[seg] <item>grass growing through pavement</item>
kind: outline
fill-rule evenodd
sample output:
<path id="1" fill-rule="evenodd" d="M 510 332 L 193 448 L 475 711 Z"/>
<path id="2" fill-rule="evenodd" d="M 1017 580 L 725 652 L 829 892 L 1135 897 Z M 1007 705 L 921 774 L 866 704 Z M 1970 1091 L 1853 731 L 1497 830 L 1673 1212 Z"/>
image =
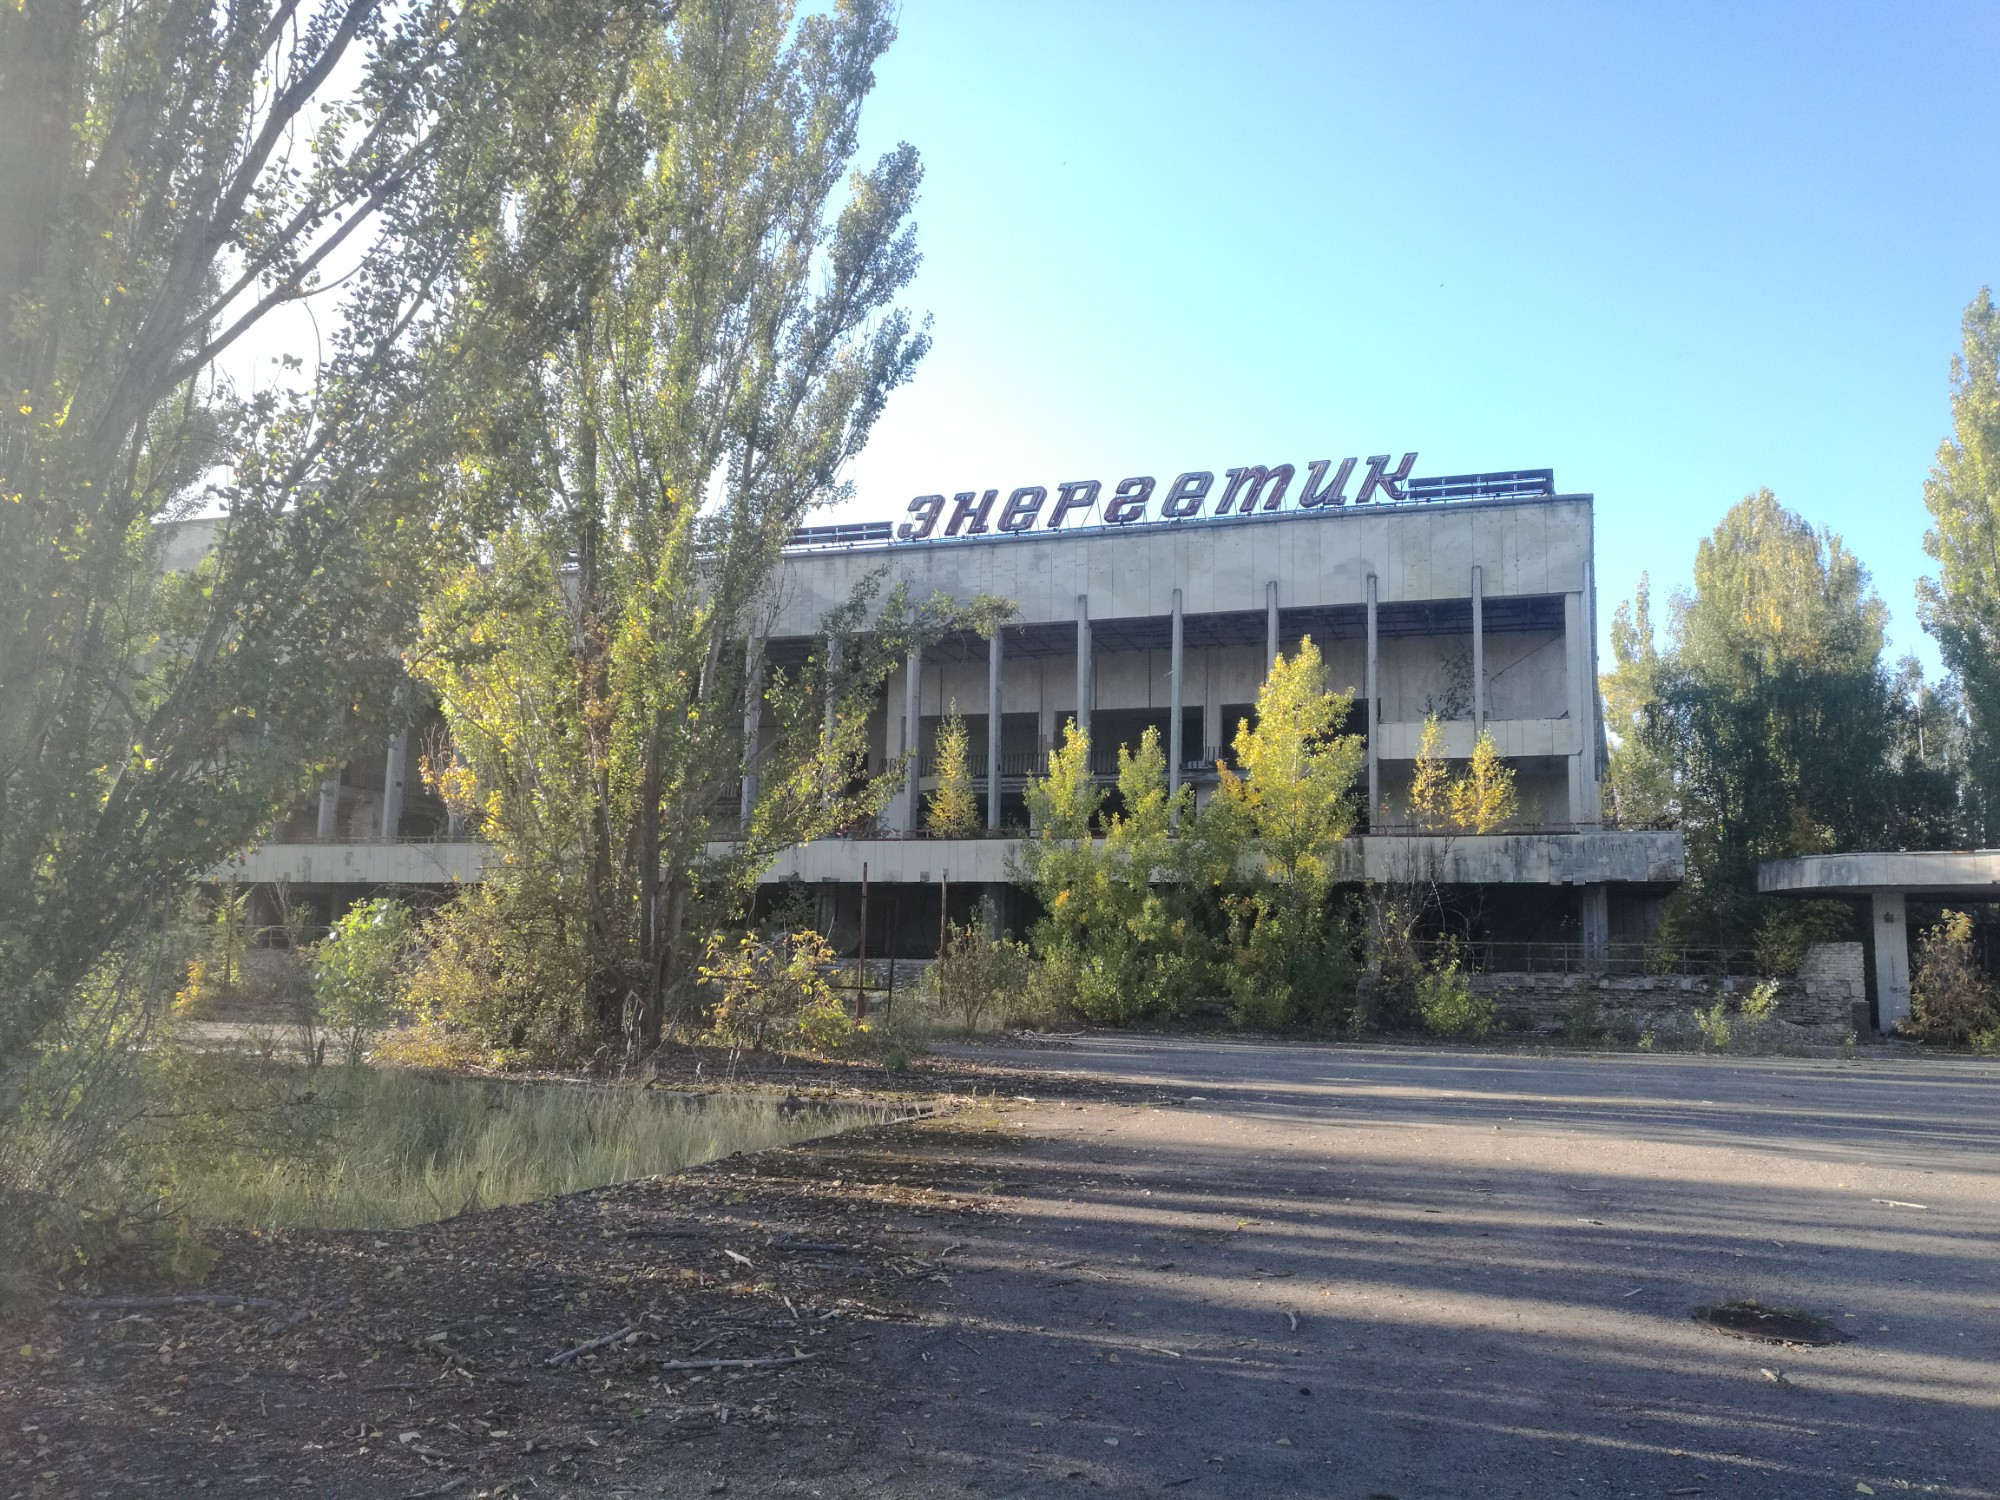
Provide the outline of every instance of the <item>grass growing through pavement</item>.
<path id="1" fill-rule="evenodd" d="M 248 1135 L 217 1149 L 189 1151 L 175 1170 L 174 1197 L 195 1222 L 253 1227 L 399 1228 L 485 1207 L 534 1200 L 680 1168 L 729 1154 L 796 1142 L 882 1116 L 881 1112 L 852 1107 L 788 1106 L 770 1097 L 675 1096 L 635 1089 L 547 1084 L 510 1084 L 378 1068 L 267 1071 L 252 1082 L 247 1062 L 245 1083 L 266 1099 L 290 1089 L 281 1121 L 263 1141 Z"/>

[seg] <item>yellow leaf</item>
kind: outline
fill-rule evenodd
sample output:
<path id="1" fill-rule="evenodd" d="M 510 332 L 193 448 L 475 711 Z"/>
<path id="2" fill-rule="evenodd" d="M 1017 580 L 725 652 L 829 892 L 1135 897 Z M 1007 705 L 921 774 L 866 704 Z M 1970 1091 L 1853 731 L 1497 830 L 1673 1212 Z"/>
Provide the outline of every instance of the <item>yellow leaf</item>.
<path id="1" fill-rule="evenodd" d="M 32 1344 L 23 1344 L 19 1349 L 18 1353 L 20 1358 L 24 1360 L 31 1360 L 34 1356 L 34 1349 Z"/>

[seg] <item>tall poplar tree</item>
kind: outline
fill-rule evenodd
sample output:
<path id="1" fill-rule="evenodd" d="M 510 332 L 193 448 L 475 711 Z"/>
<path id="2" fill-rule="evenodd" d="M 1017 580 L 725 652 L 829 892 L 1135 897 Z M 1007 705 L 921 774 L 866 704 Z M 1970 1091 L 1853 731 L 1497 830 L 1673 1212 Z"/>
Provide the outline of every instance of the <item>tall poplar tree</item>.
<path id="1" fill-rule="evenodd" d="M 549 324 L 558 336 L 466 415 L 482 445 L 460 468 L 470 505 L 501 523 L 490 566 L 463 568 L 431 609 L 411 667 L 435 688 L 464 763 L 452 776 L 501 847 L 537 853 L 460 898 L 439 929 L 434 993 L 513 996 L 540 1046 L 572 1047 L 615 1035 L 628 1022 L 643 1043 L 690 994 L 709 926 L 732 911 L 775 848 L 866 814 L 875 803 L 848 797 L 865 702 L 911 622 L 899 603 L 865 631 L 833 629 L 804 670 L 766 671 L 760 662 L 779 554 L 810 509 L 841 495 L 839 474 L 928 343 L 894 302 L 918 266 L 910 217 L 922 172 L 907 144 L 853 171 L 859 113 L 893 29 L 886 4 L 854 0 L 802 17 L 785 0 L 689 0 L 647 33 L 597 96 L 551 119 L 518 118 L 510 128 L 550 147 L 488 226 L 475 273 L 458 298 L 462 344 L 484 352 L 511 326 Z M 746 761 L 745 711 L 771 723 Z M 535 723 L 519 706 L 532 683 Z M 547 940 L 524 945 L 525 923 Z"/>
<path id="2" fill-rule="evenodd" d="M 1746 943 L 1775 908 L 1756 896 L 1756 864 L 1770 858 L 1878 846 L 1894 820 L 1895 783 L 1890 773 L 1890 692 L 1880 659 L 1886 613 L 1863 568 L 1837 534 L 1815 528 L 1763 490 L 1732 508 L 1696 552 L 1693 592 L 1675 599 L 1672 649 L 1651 666 L 1655 697 L 1643 710 L 1645 736 L 1673 770 L 1675 802 L 1687 841 L 1689 877 L 1669 908 L 1681 937 L 1695 943 Z"/>
<path id="3" fill-rule="evenodd" d="M 0 6 L 0 1022 L 0 1079 L 59 1026 L 85 981 L 193 877 L 245 844 L 325 763 L 338 759 L 353 710 L 385 687 L 390 648 L 415 603 L 401 583 L 416 576 L 447 448 L 427 396 L 426 336 L 470 221 L 509 176 L 489 126 L 497 110 L 594 86 L 609 7 L 556 0 L 415 3 L 170 0 L 17 0 Z M 310 302 L 322 333 L 273 350 L 274 381 L 252 389 L 230 382 L 219 364 L 271 329 L 274 313 Z M 215 545 L 198 561 L 165 555 L 161 522 L 204 512 L 217 518 Z"/>
<path id="4" fill-rule="evenodd" d="M 1923 495 L 1933 523 L 1925 538 L 1925 550 L 1938 564 L 1938 577 L 1918 582 L 1923 623 L 1938 640 L 1941 657 L 1957 679 L 1972 732 L 1968 742 L 1969 773 L 1975 790 L 1972 805 L 1977 841 L 1987 844 L 2000 832 L 1994 821 L 2000 814 L 2000 318 L 1989 289 L 1982 287 L 1962 317 L 1962 350 L 1951 361 L 1952 436 L 1942 443 Z"/>

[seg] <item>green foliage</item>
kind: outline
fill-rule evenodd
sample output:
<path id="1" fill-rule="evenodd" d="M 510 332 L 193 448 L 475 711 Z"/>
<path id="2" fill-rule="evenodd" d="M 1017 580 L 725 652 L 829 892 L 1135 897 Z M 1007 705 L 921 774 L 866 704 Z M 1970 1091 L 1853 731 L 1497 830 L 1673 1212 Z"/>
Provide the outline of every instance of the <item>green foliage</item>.
<path id="1" fill-rule="evenodd" d="M 1514 770 L 1504 763 L 1489 732 L 1482 728 L 1475 742 L 1472 756 L 1466 770 L 1453 782 L 1450 793 L 1452 820 L 1457 829 L 1474 834 L 1486 834 L 1498 830 L 1513 820 L 1519 807 Z"/>
<path id="2" fill-rule="evenodd" d="M 1330 1024 L 1347 1019 L 1353 1003 L 1353 936 L 1347 912 L 1332 900 L 1335 849 L 1352 831 L 1359 813 L 1354 788 L 1365 761 L 1360 736 L 1338 734 L 1351 708 L 1351 696 L 1327 690 L 1324 663 L 1309 636 L 1292 658 L 1278 656 L 1259 694 L 1257 722 L 1240 724 L 1234 748 L 1241 775 L 1224 766 L 1215 798 L 1206 811 L 1204 839 L 1223 861 L 1241 845 L 1254 850 L 1257 868 L 1248 888 L 1224 897 L 1230 922 L 1231 954 L 1226 980 L 1238 1019 L 1254 1024 Z"/>
<path id="3" fill-rule="evenodd" d="M 718 994 L 710 1013 L 710 1036 L 729 1045 L 757 1049 L 793 1046 L 820 1052 L 838 1050 L 849 1038 L 854 1026 L 828 978 L 837 960 L 826 940 L 816 932 L 803 931 L 766 938 L 748 935 L 733 939 L 720 933 L 711 939 L 702 977 Z"/>
<path id="4" fill-rule="evenodd" d="M 1754 986 L 1740 1007 L 1740 1015 L 1745 1022 L 1754 1026 L 1770 1021 L 1775 1015 L 1779 986 L 1775 979 L 1767 979 Z"/>
<path id="5" fill-rule="evenodd" d="M 535 148 L 513 195 L 492 204 L 481 255 L 453 298 L 452 336 L 478 355 L 479 404 L 456 480 L 491 556 L 452 573 L 430 599 L 409 666 L 436 694 L 463 764 L 447 788 L 497 850 L 483 885 L 456 900 L 417 988 L 432 1015 L 556 1059 L 656 1040 L 670 1024 L 696 1029 L 705 936 L 734 925 L 776 850 L 873 818 L 898 780 L 864 776 L 867 714 L 896 656 L 959 620 L 952 601 L 875 600 L 876 578 L 829 616 L 813 659 L 793 670 L 768 670 L 759 656 L 771 581 L 784 547 L 812 507 L 838 497 L 841 473 L 929 342 L 895 303 L 918 265 L 909 219 L 922 171 L 907 145 L 852 171 L 858 112 L 894 30 L 884 7 L 865 1 L 799 17 L 782 0 L 698 0 L 631 28 L 625 59 L 587 100 L 509 125 Z M 1011 606 L 981 599 L 967 608 L 989 622 Z M 745 720 L 760 726 L 746 756 Z"/>
<path id="6" fill-rule="evenodd" d="M 1024 844 L 1016 877 L 1035 890 L 1045 911 L 1033 938 L 1041 963 L 1040 991 L 1071 1011 L 1095 1020 L 1118 1021 L 1146 1015 L 1183 1015 L 1213 983 L 1213 949 L 1202 911 L 1202 899 L 1219 879 L 1215 842 L 1190 825 L 1177 840 L 1175 822 L 1194 823 L 1191 788 L 1168 794 L 1165 757 L 1156 731 L 1149 727 L 1136 749 L 1120 746 L 1118 789 L 1123 810 L 1109 821 L 1101 845 L 1090 840 L 1090 822 L 1102 799 L 1088 777 L 1089 745 L 1071 723 L 1062 746 L 1052 749 L 1046 776 L 1031 779 L 1028 795 L 1037 825 L 1036 836 Z"/>
<path id="7" fill-rule="evenodd" d="M 1606 813 L 1623 827 L 1638 828 L 1667 825 L 1675 818 L 1676 806 L 1673 772 L 1667 756 L 1655 738 L 1647 733 L 1647 712 L 1657 696 L 1660 662 L 1652 618 L 1649 574 L 1642 572 L 1633 599 L 1615 607 L 1611 631 L 1614 668 L 1599 679 L 1610 749 L 1602 785 Z"/>
<path id="8" fill-rule="evenodd" d="M 1421 831 L 1487 834 L 1502 827 L 1514 818 L 1519 806 L 1514 771 L 1504 763 L 1489 732 L 1481 729 L 1466 769 L 1454 776 L 1444 755 L 1441 721 L 1432 713 L 1423 722 L 1408 795 L 1410 819 Z"/>
<path id="9" fill-rule="evenodd" d="M 1816 530 L 1764 491 L 1737 504 L 1697 550 L 1694 591 L 1675 600 L 1673 649 L 1646 665 L 1653 698 L 1643 706 L 1644 735 L 1652 751 L 1675 770 L 1674 803 L 1687 840 L 1688 880 L 1668 903 L 1668 932 L 1680 941 L 1729 945 L 1749 942 L 1774 903 L 1756 894 L 1755 869 L 1761 860 L 1876 844 L 1891 821 L 1896 789 L 1889 758 L 1890 687 L 1879 662 L 1885 612 L 1860 565 L 1836 535 Z"/>
<path id="10" fill-rule="evenodd" d="M 1694 1018 L 1705 1050 L 1720 1051 L 1725 1050 L 1731 1045 L 1733 1029 L 1727 1015 L 1726 1001 L 1719 996 L 1710 1007 L 1695 1009 Z"/>
<path id="11" fill-rule="evenodd" d="M 407 908 L 397 901 L 378 898 L 359 903 L 335 922 L 329 935 L 314 947 L 312 958 L 312 998 L 318 1024 L 341 1039 L 348 1063 L 357 1066 L 369 1037 L 392 1020 L 400 997 L 400 973 L 410 936 L 410 916 Z"/>
<path id="12" fill-rule="evenodd" d="M 1090 772 L 1090 741 L 1072 718 L 1065 722 L 1062 742 L 1050 751 L 1045 774 L 1028 779 L 1027 800 L 1036 843 L 1045 847 L 1052 844 L 1071 845 L 1090 838 L 1093 822 L 1105 796 Z"/>
<path id="13" fill-rule="evenodd" d="M 1908 1031 L 1922 1040 L 1950 1045 L 1969 1045 L 2000 1026 L 2000 993 L 1979 970 L 1973 950 L 1971 918 L 1963 912 L 1945 911 L 1938 923 L 1925 931 L 1918 939 L 1911 984 L 1912 1013 L 1905 1024 Z"/>
<path id="14" fill-rule="evenodd" d="M 1425 1027 L 1435 1035 L 1479 1039 L 1491 1029 L 1496 1011 L 1490 998 L 1473 994 L 1468 977 L 1462 971 L 1455 943 L 1444 942 L 1417 980 L 1416 1007 Z"/>
<path id="15" fill-rule="evenodd" d="M 936 742 L 936 786 L 926 810 L 926 829 L 934 838 L 963 838 L 973 836 L 979 829 L 979 814 L 970 765 L 967 727 L 954 706 L 940 726 Z"/>
<path id="16" fill-rule="evenodd" d="M 1566 1009 L 1560 1032 L 1565 1041 L 1579 1045 L 1591 1043 L 1600 1039 L 1606 1030 L 1600 1006 L 1594 994 L 1586 992 L 1577 996 Z"/>
<path id="17" fill-rule="evenodd" d="M 1973 824 L 1980 843 L 1991 839 L 2000 807 L 2000 312 L 1983 286 L 1963 315 L 1961 349 L 1951 363 L 1952 437 L 1941 444 L 1923 496 L 1933 524 L 1925 537 L 1925 550 L 1938 564 L 1938 578 L 1919 581 L 1921 616 L 1963 692 L 1964 707 L 1972 732 L 1967 741 L 1967 768 L 1977 795 Z"/>
<path id="18" fill-rule="evenodd" d="M 1004 1020 L 1028 990 L 1032 963 L 1027 945 L 1006 939 L 989 937 L 981 926 L 953 927 L 938 958 L 926 969 L 919 993 L 925 1004 L 938 1016 L 975 1033 L 990 1019 Z"/>
<path id="19" fill-rule="evenodd" d="M 1754 948 L 1757 971 L 1767 975 L 1788 977 L 1797 973 L 1808 948 L 1816 944 L 1857 940 L 1855 912 L 1847 903 L 1831 901 L 1815 902 L 1788 901 L 1769 904 L 1754 933 Z"/>

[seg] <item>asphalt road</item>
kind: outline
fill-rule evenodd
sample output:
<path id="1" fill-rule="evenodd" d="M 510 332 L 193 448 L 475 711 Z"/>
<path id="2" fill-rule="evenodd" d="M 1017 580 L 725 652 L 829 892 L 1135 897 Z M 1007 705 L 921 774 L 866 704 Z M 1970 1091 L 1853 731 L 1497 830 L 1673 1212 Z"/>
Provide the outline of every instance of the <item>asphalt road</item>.
<path id="1" fill-rule="evenodd" d="M 882 1331 L 864 1368 L 876 1398 L 814 1451 L 792 1454 L 768 1493 L 791 1495 L 1069 1494 L 1347 1497 L 2000 1495 L 2000 1067 L 1959 1059 L 1867 1056 L 1860 1061 L 1571 1055 L 1086 1038 L 1060 1050 L 977 1050 L 986 1062 L 1114 1080 L 1123 1103 L 1046 1099 L 1004 1105 L 1012 1138 L 983 1161 L 995 1211 L 951 1226 L 953 1275 L 933 1325 Z M 1782 1347 L 1727 1338 L 1690 1320 L 1693 1306 L 1744 1297 L 1826 1313 L 1852 1341 L 1828 1348 Z"/>

